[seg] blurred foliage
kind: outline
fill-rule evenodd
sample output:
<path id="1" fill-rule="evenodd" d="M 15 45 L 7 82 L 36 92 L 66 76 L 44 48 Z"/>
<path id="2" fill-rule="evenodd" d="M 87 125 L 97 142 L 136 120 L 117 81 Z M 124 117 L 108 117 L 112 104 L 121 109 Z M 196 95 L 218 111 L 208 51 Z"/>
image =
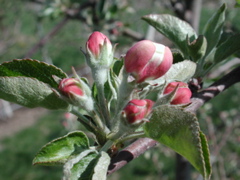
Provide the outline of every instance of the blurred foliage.
<path id="1" fill-rule="evenodd" d="M 58 7 L 56 3 L 62 1 L 31 1 L 23 0 L 19 1 L 9 0 L 2 0 L 0 8 L 0 62 L 9 61 L 18 58 L 18 59 L 23 58 L 28 51 L 43 37 L 53 29 L 63 19 L 64 15 L 63 13 L 66 9 L 68 7 L 69 1 L 64 1 L 64 7 Z M 85 43 L 90 33 L 95 30 L 93 22 L 89 22 L 87 18 L 91 17 L 89 8 L 83 14 L 86 18 L 86 22 L 78 19 L 69 20 L 65 25 L 53 38 L 49 39 L 45 46 L 41 47 L 31 58 L 52 63 L 57 66 L 68 72 L 71 68 L 71 66 L 77 67 L 84 63 L 84 57 L 80 51 L 80 47 L 85 48 Z M 127 45 L 130 46 L 133 41 L 133 39 L 125 37 L 122 33 L 122 28 L 125 27 L 130 28 L 134 31 L 136 31 L 144 36 L 148 26 L 140 20 L 142 15 L 153 12 L 160 12 L 161 6 L 161 3 L 158 3 L 153 0 L 146 3 L 143 2 L 139 4 L 132 1 L 128 3 L 127 1 L 107 1 L 108 10 L 107 12 L 112 14 L 110 15 L 105 14 L 105 21 L 102 22 L 101 31 L 105 34 L 109 36 L 112 41 L 118 43 L 118 49 Z M 48 8 L 54 8 L 62 11 L 53 17 L 51 13 L 44 16 L 44 12 L 49 11 Z M 167 12 L 164 9 L 162 12 Z"/>
<path id="2" fill-rule="evenodd" d="M 201 127 L 208 139 L 213 167 L 212 179 L 220 179 L 224 178 L 231 179 L 240 179 L 240 170 L 239 172 L 240 164 L 240 148 L 239 144 L 240 140 L 240 130 L 239 132 L 240 124 L 240 107 L 239 103 L 240 99 L 240 91 L 239 93 L 240 84 L 236 84 L 223 93 L 204 105 L 204 107 L 199 110 L 198 115 Z"/>
<path id="3" fill-rule="evenodd" d="M 35 125 L 20 132 L 15 135 L 14 137 L 6 138 L 0 142 L 1 146 L 3 147 L 0 153 L 1 160 L 0 161 L 0 179 L 7 180 L 7 179 L 16 180 L 23 179 L 27 180 L 38 179 L 44 179 L 48 180 L 57 179 L 61 179 L 62 173 L 62 167 L 56 167 L 32 166 L 32 161 L 37 152 L 43 145 L 57 137 L 67 134 L 60 122 L 62 118 L 62 112 L 52 111 L 49 115 L 43 116 Z"/>

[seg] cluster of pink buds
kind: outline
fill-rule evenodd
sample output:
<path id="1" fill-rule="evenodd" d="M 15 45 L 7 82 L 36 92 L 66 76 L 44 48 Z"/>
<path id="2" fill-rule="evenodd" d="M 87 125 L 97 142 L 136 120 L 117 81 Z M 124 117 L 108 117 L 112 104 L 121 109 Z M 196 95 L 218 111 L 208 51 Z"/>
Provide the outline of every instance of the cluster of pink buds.
<path id="1" fill-rule="evenodd" d="M 130 48 L 126 54 L 124 63 L 126 71 L 134 77 L 137 83 L 140 83 L 146 80 L 151 80 L 156 79 L 162 76 L 169 70 L 171 66 L 173 61 L 173 57 L 171 52 L 169 48 L 161 44 L 155 43 L 151 41 L 147 40 L 143 40 L 141 41 L 140 41 Z"/>
<path id="2" fill-rule="evenodd" d="M 143 123 L 145 121 L 144 118 L 145 118 L 151 113 L 154 102 L 152 100 L 146 99 L 141 100 L 137 99 L 132 99 L 125 107 L 122 112 L 122 115 L 126 120 L 129 124 L 133 124 L 134 125 Z"/>
<path id="3" fill-rule="evenodd" d="M 119 95 L 118 100 L 121 102 L 119 106 L 119 111 L 121 111 L 121 117 L 129 124 L 134 125 L 138 125 L 148 120 L 153 108 L 154 102 L 148 99 L 134 99 L 130 100 L 130 93 L 124 91 L 126 88 L 129 92 L 129 89 L 137 87 L 135 83 L 141 83 L 149 80 L 153 80 L 161 77 L 166 74 L 171 67 L 173 62 L 173 56 L 171 50 L 166 46 L 147 40 L 142 40 L 135 44 L 128 50 L 124 59 L 124 64 L 125 74 L 128 78 L 130 74 L 134 79 L 134 85 L 129 88 L 125 87 L 130 83 L 126 80 L 122 87 L 118 89 L 124 90 L 122 94 L 118 92 Z M 91 34 L 86 44 L 86 58 L 88 63 L 92 70 L 94 79 L 96 84 L 98 83 L 102 86 L 96 86 L 104 89 L 104 85 L 108 77 L 108 73 L 113 61 L 113 49 L 110 40 L 102 33 L 96 31 Z M 59 85 L 59 89 L 62 95 L 68 98 L 69 102 L 74 105 L 79 105 L 83 107 L 90 102 L 92 110 L 94 107 L 90 88 L 86 86 L 86 84 L 82 82 L 80 78 L 66 78 L 61 81 Z M 163 94 L 166 95 L 172 93 L 170 104 L 175 105 L 184 105 L 190 103 L 190 99 L 192 94 L 186 83 L 182 82 L 170 82 L 164 90 Z M 127 97 L 122 97 L 121 95 L 125 96 Z M 105 101 L 104 97 L 102 100 Z"/>
<path id="4" fill-rule="evenodd" d="M 173 105 L 188 104 L 191 102 L 190 99 L 192 95 L 192 93 L 190 89 L 188 88 L 188 84 L 187 84 L 183 82 L 172 82 L 168 84 L 163 93 L 164 95 L 168 94 L 172 92 L 177 88 L 176 93 L 175 93 L 173 98 L 170 103 L 171 104 Z"/>

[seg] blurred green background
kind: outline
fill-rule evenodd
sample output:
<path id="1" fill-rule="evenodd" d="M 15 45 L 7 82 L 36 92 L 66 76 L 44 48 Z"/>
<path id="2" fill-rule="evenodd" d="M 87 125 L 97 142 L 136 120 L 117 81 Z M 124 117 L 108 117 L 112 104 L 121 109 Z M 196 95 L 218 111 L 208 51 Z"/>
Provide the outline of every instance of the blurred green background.
<path id="1" fill-rule="evenodd" d="M 91 18 L 93 15 L 90 9 L 83 10 L 79 18 L 71 18 L 60 28 L 47 39 L 47 43 L 39 47 L 36 52 L 32 53 L 31 58 L 54 64 L 69 73 L 72 66 L 80 70 L 85 64 L 84 57 L 80 50 L 81 46 L 84 50 L 86 40 L 91 32 L 95 30 L 100 30 L 109 37 L 113 43 L 118 43 L 116 54 L 117 57 L 125 53 L 128 48 L 137 40 L 145 37 L 149 30 L 148 24 L 141 20 L 141 16 L 153 13 L 167 13 L 174 14 L 173 10 L 169 1 L 165 0 L 151 0 L 147 1 L 141 0 L 135 1 L 133 0 L 113 1 L 108 0 L 108 6 L 104 10 L 100 11 L 99 19 L 96 24 Z M 10 126 L 5 126 L 13 120 L 9 119 L 0 120 L 0 127 L 9 127 L 7 136 L 3 135 L 0 139 L 0 180 L 17 180 L 21 179 L 28 180 L 43 180 L 61 179 L 62 173 L 62 167 L 54 167 L 32 166 L 32 160 L 34 156 L 43 145 L 56 138 L 64 135 L 70 130 L 80 128 L 75 119 L 72 119 L 67 121 L 62 111 L 44 111 L 43 115 L 35 121 L 31 126 L 19 128 L 19 131 L 13 131 Z M 44 37 L 62 22 L 67 8 L 73 8 L 79 3 L 86 3 L 87 1 L 81 0 L 77 1 L 71 0 L 54 1 L 42 0 L 0 0 L 0 63 L 14 59 L 20 59 L 33 52 L 32 48 Z M 237 84 L 226 91 L 206 104 L 198 112 L 199 121 L 201 126 L 209 141 L 213 171 L 212 179 L 240 179 L 240 128 L 239 114 L 240 106 L 240 85 Z M 175 153 L 168 148 L 162 145 L 158 145 L 110 176 L 111 180 L 126 180 L 131 179 L 135 180 L 175 179 Z M 224 29 L 235 32 L 240 32 L 240 9 L 234 7 L 236 1 L 232 0 L 226 1 L 228 5 L 227 19 Z M 202 2 L 201 16 L 199 26 L 200 35 L 204 25 L 209 18 L 224 1 L 211 0 Z M 218 70 L 219 66 L 210 74 L 208 79 L 205 84 L 206 86 L 226 73 Z M 155 40 L 170 43 L 165 39 L 156 33 Z M 191 178 L 195 179 L 199 178 L 199 174 L 192 169 Z M 228 68 L 227 71 L 240 63 L 235 56 L 232 61 L 237 62 Z M 28 110 L 33 112 L 30 116 L 34 118 L 35 114 L 31 109 Z M 21 109 L 15 113 L 22 113 Z M 20 123 L 26 119 L 19 119 Z"/>

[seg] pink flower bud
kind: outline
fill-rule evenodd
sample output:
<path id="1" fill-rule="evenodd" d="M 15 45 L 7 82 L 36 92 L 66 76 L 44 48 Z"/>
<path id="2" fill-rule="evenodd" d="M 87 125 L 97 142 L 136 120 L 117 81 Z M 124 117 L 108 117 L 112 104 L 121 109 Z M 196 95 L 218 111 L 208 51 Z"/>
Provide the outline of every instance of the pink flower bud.
<path id="1" fill-rule="evenodd" d="M 145 121 L 143 119 L 149 115 L 151 113 L 154 102 L 148 99 L 141 100 L 137 99 L 134 99 L 130 101 L 123 110 L 122 113 L 123 117 L 126 119 L 129 124 L 139 124 Z"/>
<path id="2" fill-rule="evenodd" d="M 78 78 L 64 78 L 66 79 L 62 79 L 59 84 L 59 90 L 63 96 L 66 96 L 62 98 L 74 106 L 77 106 L 82 108 L 88 112 L 91 112 L 94 108 L 94 102 L 91 96 L 91 90 L 89 87 L 82 79 Z"/>
<path id="3" fill-rule="evenodd" d="M 84 94 L 81 88 L 80 89 L 80 84 L 78 80 L 73 78 L 64 78 L 66 79 L 62 79 L 59 85 L 59 89 L 64 96 L 65 94 L 65 96 L 70 98 L 72 95 L 72 94 L 76 95 L 83 96 Z"/>
<path id="4" fill-rule="evenodd" d="M 192 95 L 192 93 L 190 89 L 188 88 L 188 84 L 187 84 L 183 82 L 172 82 L 168 84 L 163 93 L 164 94 L 168 94 L 172 92 L 177 86 L 178 84 L 178 88 L 173 98 L 170 103 L 171 104 L 175 105 L 180 104 L 187 104 L 191 102 L 190 99 Z"/>
<path id="5" fill-rule="evenodd" d="M 126 71 L 132 75 L 136 80 L 137 83 L 140 83 L 146 80 L 156 79 L 162 76 L 169 70 L 171 66 L 173 61 L 173 57 L 171 52 L 169 48 L 161 44 L 155 43 L 151 41 L 147 40 L 143 40 L 137 43 L 129 49 L 125 57 L 125 67 Z"/>
<path id="6" fill-rule="evenodd" d="M 103 45 L 106 44 L 107 48 L 108 54 L 112 53 L 112 45 L 110 41 L 107 36 L 106 36 L 100 32 L 96 31 L 92 33 L 89 38 L 86 44 L 86 47 L 88 51 L 90 51 L 93 56 L 97 59 L 99 56 L 102 50 Z"/>

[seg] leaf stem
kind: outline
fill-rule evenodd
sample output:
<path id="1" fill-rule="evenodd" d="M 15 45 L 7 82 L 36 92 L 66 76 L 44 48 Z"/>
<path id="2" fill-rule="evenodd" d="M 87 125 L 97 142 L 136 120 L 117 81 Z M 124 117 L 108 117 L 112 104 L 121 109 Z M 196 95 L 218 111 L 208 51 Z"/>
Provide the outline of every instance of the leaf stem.
<path id="1" fill-rule="evenodd" d="M 108 109 L 104 93 L 104 85 L 99 84 L 99 86 L 97 83 L 98 97 L 99 105 L 101 108 L 103 114 L 103 118 L 107 126 L 109 127 L 110 123 L 110 118 Z"/>
<path id="2" fill-rule="evenodd" d="M 114 143 L 114 141 L 110 140 L 108 140 L 100 150 L 100 152 L 103 151 L 107 152 L 107 151 Z"/>
<path id="3" fill-rule="evenodd" d="M 99 121 L 96 121 L 95 117 L 94 119 L 93 117 L 95 124 L 96 122 L 97 126 L 92 123 L 91 124 L 88 118 L 87 118 L 82 114 L 75 108 L 72 108 L 70 112 L 75 115 L 79 118 L 82 120 L 80 121 L 82 121 L 90 126 L 91 128 L 101 130 L 99 129 L 103 129 L 103 126 L 99 124 Z"/>

